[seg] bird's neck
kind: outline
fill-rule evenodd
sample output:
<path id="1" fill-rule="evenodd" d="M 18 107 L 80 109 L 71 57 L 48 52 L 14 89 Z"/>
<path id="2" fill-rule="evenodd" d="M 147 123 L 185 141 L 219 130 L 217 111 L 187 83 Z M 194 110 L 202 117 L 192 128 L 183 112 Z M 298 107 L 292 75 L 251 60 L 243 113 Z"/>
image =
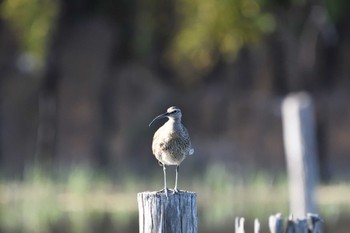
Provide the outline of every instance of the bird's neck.
<path id="1" fill-rule="evenodd" d="M 182 128 L 181 119 L 179 119 L 169 118 L 169 119 L 166 123 L 167 126 L 166 127 L 168 128 L 169 132 L 177 132 L 182 131 Z"/>
<path id="2" fill-rule="evenodd" d="M 173 124 L 181 124 L 181 119 L 179 118 L 169 118 L 168 122 L 166 123 Z"/>

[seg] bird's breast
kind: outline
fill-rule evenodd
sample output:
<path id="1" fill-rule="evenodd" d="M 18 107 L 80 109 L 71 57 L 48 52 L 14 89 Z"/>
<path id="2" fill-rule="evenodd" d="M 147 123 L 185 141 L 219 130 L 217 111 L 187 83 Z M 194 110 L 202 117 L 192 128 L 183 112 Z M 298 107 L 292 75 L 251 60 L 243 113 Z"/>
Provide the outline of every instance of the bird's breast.
<path id="1" fill-rule="evenodd" d="M 190 149 L 190 142 L 188 137 L 184 137 L 171 127 L 164 126 L 157 130 L 154 136 L 152 146 L 153 153 L 158 160 L 162 163 L 166 165 L 179 165 L 185 158 L 189 153 Z"/>

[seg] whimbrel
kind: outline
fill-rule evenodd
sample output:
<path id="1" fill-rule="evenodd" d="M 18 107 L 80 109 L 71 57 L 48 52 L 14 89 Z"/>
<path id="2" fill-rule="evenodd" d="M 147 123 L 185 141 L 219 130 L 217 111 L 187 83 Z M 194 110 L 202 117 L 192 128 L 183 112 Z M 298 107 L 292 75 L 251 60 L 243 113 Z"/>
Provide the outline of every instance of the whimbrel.
<path id="1" fill-rule="evenodd" d="M 160 115 L 153 119 L 149 126 L 151 126 L 153 122 L 161 118 L 167 117 L 168 121 L 155 132 L 153 139 L 152 145 L 152 149 L 153 153 L 161 166 L 163 166 L 164 180 L 164 191 L 167 197 L 166 169 L 166 166 L 172 165 L 176 165 L 176 171 L 175 186 L 173 192 L 174 193 L 178 192 L 177 183 L 178 179 L 179 167 L 181 163 L 188 155 L 192 155 L 194 153 L 194 149 L 192 148 L 190 138 L 187 130 L 181 122 L 182 115 L 181 110 L 177 107 L 173 106 L 168 108 L 166 113 Z"/>

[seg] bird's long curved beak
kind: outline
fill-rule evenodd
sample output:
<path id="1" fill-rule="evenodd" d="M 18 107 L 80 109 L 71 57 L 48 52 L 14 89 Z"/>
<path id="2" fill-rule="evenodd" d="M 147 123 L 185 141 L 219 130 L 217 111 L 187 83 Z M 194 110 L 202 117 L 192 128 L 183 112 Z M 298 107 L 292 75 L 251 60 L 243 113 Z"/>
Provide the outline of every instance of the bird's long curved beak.
<path id="1" fill-rule="evenodd" d="M 153 119 L 149 125 L 149 128 L 153 123 L 153 122 L 159 119 L 169 116 L 169 113 L 164 113 L 160 115 Z"/>

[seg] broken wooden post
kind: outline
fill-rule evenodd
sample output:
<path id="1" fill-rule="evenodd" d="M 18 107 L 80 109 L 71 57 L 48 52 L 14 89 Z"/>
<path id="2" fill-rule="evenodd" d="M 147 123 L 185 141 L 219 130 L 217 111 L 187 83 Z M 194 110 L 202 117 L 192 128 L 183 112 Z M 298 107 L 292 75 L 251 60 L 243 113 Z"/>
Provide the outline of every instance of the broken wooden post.
<path id="1" fill-rule="evenodd" d="M 286 233 L 308 233 L 308 229 L 307 220 L 305 219 L 296 219 L 294 220 L 292 216 L 290 216 L 287 222 L 287 224 Z"/>
<path id="2" fill-rule="evenodd" d="M 197 224 L 197 217 L 196 194 L 193 192 L 181 191 L 175 194 L 169 193 L 167 198 L 164 193 L 156 192 L 142 192 L 137 194 L 139 215 L 139 233 L 197 233 L 198 229 Z"/>
<path id="3" fill-rule="evenodd" d="M 320 215 L 308 213 L 306 218 L 300 219 L 293 219 L 293 216 L 290 216 L 287 222 L 286 233 L 321 233 L 321 223 L 324 221 L 318 216 Z"/>
<path id="4" fill-rule="evenodd" d="M 290 207 L 290 211 L 296 218 L 305 218 L 307 212 L 316 212 L 314 201 L 314 191 L 318 178 L 318 169 L 319 171 L 317 156 L 315 133 L 315 125 L 313 101 L 307 93 L 295 93 L 287 96 L 283 102 L 282 106 L 283 124 L 283 133 L 286 156 L 288 176 Z"/>
<path id="5" fill-rule="evenodd" d="M 284 231 L 282 214 L 278 213 L 269 217 L 268 222 L 270 233 L 285 233 L 283 232 L 290 233 L 321 233 L 322 231 L 321 224 L 323 221 L 318 214 L 314 214 L 308 213 L 306 218 L 298 219 L 294 219 L 292 215 L 288 218 L 287 223 L 286 229 Z M 235 233 L 245 233 L 244 226 L 244 218 L 236 217 L 235 220 Z M 255 218 L 254 225 L 254 233 L 260 233 L 260 225 L 259 221 Z"/>
<path id="6" fill-rule="evenodd" d="M 324 222 L 322 218 L 317 214 L 308 213 L 307 216 L 307 220 L 308 224 L 309 232 L 314 233 L 320 233 L 322 232 L 322 228 L 321 224 Z"/>
<path id="7" fill-rule="evenodd" d="M 269 218 L 269 228 L 271 233 L 282 233 L 283 231 L 283 223 L 282 214 L 280 213 L 276 213 L 278 214 L 272 215 Z"/>
<path id="8" fill-rule="evenodd" d="M 255 219 L 254 222 L 254 233 L 260 233 L 260 223 L 258 219 Z"/>
<path id="9" fill-rule="evenodd" d="M 245 233 L 244 227 L 244 223 L 245 219 L 243 218 L 238 217 L 236 218 L 235 219 L 235 233 Z"/>

